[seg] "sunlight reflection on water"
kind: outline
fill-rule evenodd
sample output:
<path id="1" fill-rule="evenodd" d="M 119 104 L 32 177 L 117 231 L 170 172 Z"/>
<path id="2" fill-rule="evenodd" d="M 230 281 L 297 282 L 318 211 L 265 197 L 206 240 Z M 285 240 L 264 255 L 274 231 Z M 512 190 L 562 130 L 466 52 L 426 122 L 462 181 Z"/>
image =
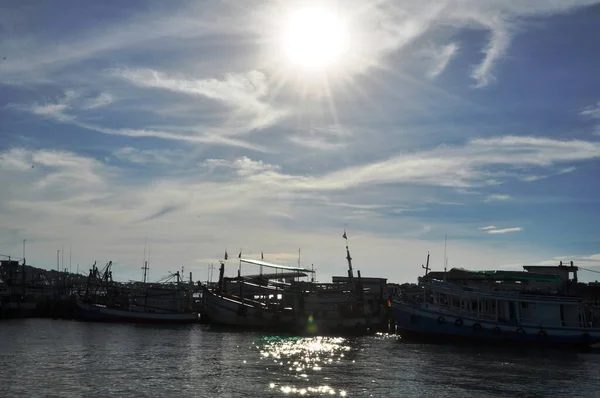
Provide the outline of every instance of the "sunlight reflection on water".
<path id="1" fill-rule="evenodd" d="M 350 361 L 345 354 L 353 350 L 347 339 L 336 337 L 323 337 L 319 336 L 307 338 L 294 337 L 290 338 L 266 338 L 263 345 L 259 346 L 262 361 L 275 363 L 279 369 L 284 371 L 285 380 L 291 376 L 297 379 L 297 383 L 292 384 L 288 382 L 278 383 L 274 381 L 269 384 L 269 390 L 280 391 L 285 394 L 307 396 L 347 396 L 347 392 L 341 388 L 336 388 L 325 384 L 321 385 L 320 380 L 331 379 L 327 377 L 317 377 L 324 368 L 336 366 L 344 361 Z"/>

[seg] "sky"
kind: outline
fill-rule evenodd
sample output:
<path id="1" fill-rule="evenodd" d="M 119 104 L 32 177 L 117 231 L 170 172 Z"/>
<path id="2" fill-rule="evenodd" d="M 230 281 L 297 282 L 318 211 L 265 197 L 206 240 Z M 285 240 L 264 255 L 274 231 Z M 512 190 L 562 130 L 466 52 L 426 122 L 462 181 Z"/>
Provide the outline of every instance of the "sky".
<path id="1" fill-rule="evenodd" d="M 289 265 L 315 266 L 320 282 L 346 273 L 344 229 L 356 271 L 396 282 L 415 282 L 429 253 L 431 269 L 443 270 L 445 252 L 448 266 L 472 269 L 518 269 L 525 264 L 552 264 L 572 260 L 581 267 L 600 270 L 600 78 L 600 1 L 510 0 L 414 0 L 275 1 L 241 0 L 92 2 L 5 0 L 0 5 L 0 254 L 22 257 L 24 244 L 28 264 L 55 269 L 58 249 L 61 267 L 83 270 L 112 261 L 116 280 L 141 280 L 143 259 L 149 257 L 150 281 L 182 269 L 204 282 L 227 250 L 226 275 L 238 273 L 238 255 Z M 582 270 L 581 279 L 597 280 L 597 274 Z M 242 273 L 258 272 L 250 266 L 243 266 Z"/>

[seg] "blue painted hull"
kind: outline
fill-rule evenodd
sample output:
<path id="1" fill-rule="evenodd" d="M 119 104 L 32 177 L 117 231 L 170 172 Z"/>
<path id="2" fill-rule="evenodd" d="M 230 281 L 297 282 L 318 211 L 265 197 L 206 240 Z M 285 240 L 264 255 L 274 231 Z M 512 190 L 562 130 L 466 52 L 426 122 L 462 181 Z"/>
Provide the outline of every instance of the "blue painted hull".
<path id="1" fill-rule="evenodd" d="M 493 343 L 491 344 L 502 343 L 553 346 L 589 346 L 600 342 L 600 330 L 585 328 L 544 328 L 537 326 L 499 324 L 484 320 L 461 318 L 448 314 L 441 314 L 413 305 L 394 302 L 392 309 L 398 332 L 403 339 L 443 342 Z"/>

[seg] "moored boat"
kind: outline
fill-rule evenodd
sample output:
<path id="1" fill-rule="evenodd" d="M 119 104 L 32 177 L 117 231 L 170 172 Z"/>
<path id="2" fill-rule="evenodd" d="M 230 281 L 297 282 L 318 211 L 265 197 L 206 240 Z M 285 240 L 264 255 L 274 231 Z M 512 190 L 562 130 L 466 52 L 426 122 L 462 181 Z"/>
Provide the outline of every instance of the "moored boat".
<path id="1" fill-rule="evenodd" d="M 127 309 L 123 309 L 111 308 L 104 305 L 87 302 L 78 299 L 76 300 L 77 308 L 77 313 L 80 319 L 88 321 L 113 322 L 151 323 L 166 324 L 170 324 L 193 323 L 198 322 L 198 314 L 191 312 L 149 312 L 135 311 Z"/>
<path id="2" fill-rule="evenodd" d="M 203 294 L 206 313 L 211 323 L 244 328 L 258 328 L 282 331 L 290 331 L 297 334 L 363 334 L 372 332 L 381 324 L 385 314 L 380 307 L 379 300 L 365 299 L 365 291 L 359 271 L 357 279 L 354 275 L 349 249 L 346 244 L 346 258 L 348 262 L 348 275 L 342 283 L 315 283 L 313 278 L 310 282 L 299 279 L 315 271 L 313 269 L 268 263 L 262 260 L 244 259 L 239 256 L 240 268 L 237 278 L 224 278 L 224 261 L 221 265 L 218 287 L 212 291 L 206 288 Z M 261 275 L 240 276 L 242 263 L 261 267 Z M 262 274 L 262 268 L 275 269 L 276 274 Z M 281 272 L 277 278 L 277 271 Z M 342 236 L 346 239 L 346 233 Z"/>
<path id="3" fill-rule="evenodd" d="M 168 277 L 177 279 L 174 284 L 160 283 L 146 283 L 147 264 L 145 265 L 144 282 L 131 284 L 127 286 L 118 285 L 112 282 L 111 261 L 101 271 L 94 265 L 90 271 L 85 291 L 76 300 L 77 315 L 79 319 L 89 321 L 116 322 L 157 323 L 167 324 L 190 323 L 199 322 L 199 314 L 192 309 L 193 299 L 191 288 L 186 289 L 185 285 L 180 282 L 179 272 Z"/>
<path id="4" fill-rule="evenodd" d="M 439 341 L 496 342 L 566 346 L 587 346 L 600 342 L 600 329 L 596 325 L 591 312 L 586 309 L 586 304 L 582 298 L 559 294 L 545 294 L 541 292 L 523 292 L 516 290 L 491 289 L 482 285 L 476 286 L 463 285 L 442 280 L 422 277 L 419 281 L 420 290 L 418 294 L 393 300 L 392 309 L 397 328 L 402 338 Z M 535 278 L 535 274 L 524 272 L 531 279 Z M 540 275 L 541 281 L 549 275 Z"/>

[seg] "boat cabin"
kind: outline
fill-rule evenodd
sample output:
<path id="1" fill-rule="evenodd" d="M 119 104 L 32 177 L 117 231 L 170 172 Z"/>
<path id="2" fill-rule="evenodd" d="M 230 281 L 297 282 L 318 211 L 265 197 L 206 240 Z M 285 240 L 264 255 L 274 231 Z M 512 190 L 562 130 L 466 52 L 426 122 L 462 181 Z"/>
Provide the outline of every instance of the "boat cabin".
<path id="1" fill-rule="evenodd" d="M 466 317 L 490 321 L 500 324 L 515 325 L 536 325 L 548 327 L 583 327 L 593 321 L 591 314 L 586 314 L 582 301 L 578 298 L 559 296 L 520 294 L 516 293 L 487 291 L 465 286 L 461 286 L 442 281 L 428 280 L 422 279 L 424 302 L 427 308 L 444 312 L 458 314 L 462 317 Z"/>

